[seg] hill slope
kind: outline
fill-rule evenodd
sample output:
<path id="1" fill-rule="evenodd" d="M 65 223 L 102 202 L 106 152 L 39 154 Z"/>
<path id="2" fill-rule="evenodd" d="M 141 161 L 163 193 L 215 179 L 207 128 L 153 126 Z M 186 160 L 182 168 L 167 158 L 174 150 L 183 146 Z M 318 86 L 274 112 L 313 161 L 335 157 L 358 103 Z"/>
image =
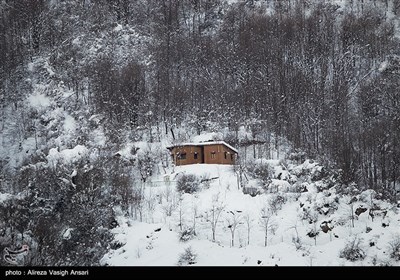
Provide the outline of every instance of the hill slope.
<path id="1" fill-rule="evenodd" d="M 178 265 L 179 259 L 184 260 L 180 265 L 188 265 L 190 259 L 180 258 L 188 247 L 197 257 L 191 261 L 193 265 L 208 266 L 254 266 L 259 265 L 274 266 L 340 266 L 399 265 L 398 258 L 390 255 L 399 248 L 398 228 L 400 224 L 400 216 L 398 209 L 387 203 L 374 199 L 374 192 L 367 191 L 355 196 L 341 195 L 337 194 L 335 187 L 327 187 L 326 180 L 305 181 L 301 184 L 307 186 L 305 192 L 296 192 L 286 189 L 286 184 L 291 185 L 285 180 L 277 180 L 268 187 L 273 193 L 268 192 L 253 197 L 237 188 L 237 175 L 232 166 L 216 165 L 190 165 L 176 168 L 174 174 L 181 173 L 195 174 L 201 178 L 216 178 L 208 184 L 202 184 L 202 190 L 193 194 L 179 194 L 167 184 L 146 188 L 144 192 L 152 192 L 159 198 L 159 202 L 151 216 L 148 216 L 141 222 L 121 217 L 118 227 L 113 230 L 116 235 L 114 243 L 119 245 L 103 257 L 101 264 L 129 266 L 169 266 Z M 288 164 L 288 177 L 298 176 L 298 180 L 316 172 L 322 166 L 306 161 L 300 165 Z M 218 207 L 223 207 L 216 226 L 216 240 L 212 242 L 212 207 L 218 211 Z M 353 244 L 354 252 L 349 251 L 345 254 L 351 261 L 341 256 L 341 251 Z M 273 168 L 280 170 L 279 161 L 268 161 Z M 195 235 L 183 234 L 184 230 L 189 231 L 195 227 Z M 234 246 L 232 246 L 232 225 L 237 227 L 234 231 Z M 190 240 L 182 241 L 180 237 L 190 235 Z M 278 185 L 280 189 L 277 193 L 272 185 Z M 265 231 L 267 227 L 267 246 L 265 246 Z M 358 249 L 360 253 L 359 260 L 355 253 Z M 170 215 L 166 212 L 172 208 Z"/>

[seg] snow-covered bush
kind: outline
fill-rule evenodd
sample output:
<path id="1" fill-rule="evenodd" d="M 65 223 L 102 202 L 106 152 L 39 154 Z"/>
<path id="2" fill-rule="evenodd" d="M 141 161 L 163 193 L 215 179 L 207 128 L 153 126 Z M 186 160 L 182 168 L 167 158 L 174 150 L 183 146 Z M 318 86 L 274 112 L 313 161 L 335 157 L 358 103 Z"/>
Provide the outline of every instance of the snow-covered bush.
<path id="1" fill-rule="evenodd" d="M 302 242 L 300 238 L 301 237 L 298 237 L 292 236 L 292 242 L 294 245 L 297 251 L 298 250 L 299 250 L 303 248 Z"/>
<path id="2" fill-rule="evenodd" d="M 334 213 L 338 208 L 338 203 L 335 201 L 336 195 L 332 195 L 328 197 L 324 196 L 317 196 L 318 198 L 319 199 L 314 202 L 314 207 L 317 212 L 322 215 L 326 215 Z"/>
<path id="3" fill-rule="evenodd" d="M 285 204 L 287 200 L 285 193 L 275 193 L 277 194 L 273 194 L 270 196 L 270 200 L 268 201 L 268 205 L 272 212 L 276 214 L 278 210 L 281 210 L 284 203 Z"/>
<path id="4" fill-rule="evenodd" d="M 153 150 L 149 147 L 141 149 L 140 149 L 139 150 L 136 155 L 137 159 L 137 168 L 139 172 L 142 181 L 145 182 L 150 177 L 154 174 L 155 168 L 157 163 L 160 159 L 161 157 L 158 150 Z"/>
<path id="5" fill-rule="evenodd" d="M 263 190 L 256 187 L 246 187 L 246 186 L 242 188 L 242 190 L 244 194 L 248 194 L 253 197 L 257 196 L 257 195 L 261 194 L 261 190 Z"/>
<path id="6" fill-rule="evenodd" d="M 187 228 L 180 232 L 179 236 L 179 240 L 182 242 L 185 242 L 191 240 L 196 235 L 194 229 L 192 228 Z"/>
<path id="7" fill-rule="evenodd" d="M 193 250 L 189 245 L 189 247 L 185 249 L 184 253 L 181 254 L 179 258 L 178 263 L 179 266 L 186 265 L 191 265 L 196 263 L 197 254 L 193 251 Z"/>
<path id="8" fill-rule="evenodd" d="M 308 207 L 302 207 L 302 211 L 299 211 L 298 216 L 301 220 L 306 220 L 310 222 L 308 223 L 312 223 L 312 210 L 310 206 L 306 206 Z"/>
<path id="9" fill-rule="evenodd" d="M 177 181 L 177 191 L 180 192 L 186 193 L 190 193 L 190 194 L 198 191 L 199 190 L 200 182 L 197 176 L 193 174 L 184 174 L 178 178 Z"/>
<path id="10" fill-rule="evenodd" d="M 209 189 L 211 184 L 212 178 L 210 178 L 210 174 L 206 173 L 207 174 L 203 174 L 200 179 L 200 187 L 203 189 Z"/>
<path id="11" fill-rule="evenodd" d="M 288 157 L 288 159 L 294 161 L 298 164 L 300 164 L 305 161 L 305 160 L 307 156 L 305 152 L 301 151 L 297 151 L 290 153 Z"/>
<path id="12" fill-rule="evenodd" d="M 261 180 L 266 186 L 270 181 L 271 177 L 273 173 L 272 167 L 266 162 L 250 162 L 247 167 L 248 172 L 254 177 Z"/>
<path id="13" fill-rule="evenodd" d="M 311 181 L 315 182 L 318 181 L 322 180 L 328 176 L 329 176 L 329 174 L 326 168 L 322 166 L 317 166 L 316 168 L 312 169 L 311 174 Z"/>
<path id="14" fill-rule="evenodd" d="M 175 210 L 179 207 L 179 196 L 177 193 L 173 192 L 171 192 L 168 196 L 168 191 L 165 191 L 164 194 L 165 201 L 163 202 L 161 206 L 164 217 L 170 217 Z"/>
<path id="15" fill-rule="evenodd" d="M 397 236 L 393 241 L 389 242 L 390 250 L 390 257 L 398 261 L 400 260 L 400 236 Z"/>
<path id="16" fill-rule="evenodd" d="M 366 256 L 366 253 L 360 247 L 360 243 L 363 241 L 357 237 L 355 237 L 350 240 L 350 241 L 346 243 L 345 248 L 340 251 L 339 257 L 341 258 L 345 258 L 346 260 L 353 261 L 363 260 Z"/>

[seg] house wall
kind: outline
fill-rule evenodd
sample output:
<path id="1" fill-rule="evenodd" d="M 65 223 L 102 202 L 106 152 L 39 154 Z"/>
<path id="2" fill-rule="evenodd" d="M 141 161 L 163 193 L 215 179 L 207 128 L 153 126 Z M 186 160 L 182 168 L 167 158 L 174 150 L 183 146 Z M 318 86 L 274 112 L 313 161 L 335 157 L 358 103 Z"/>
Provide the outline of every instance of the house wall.
<path id="1" fill-rule="evenodd" d="M 176 166 L 183 165 L 200 163 L 204 163 L 202 161 L 203 157 L 202 152 L 202 147 L 198 146 L 185 146 L 181 147 L 176 147 L 172 148 L 171 153 L 174 156 L 173 161 L 174 162 Z M 180 153 L 178 154 L 186 153 L 186 159 L 179 159 L 179 157 L 177 157 L 178 153 Z M 197 154 L 197 159 L 194 158 L 195 154 L 196 152 Z"/>
<path id="2" fill-rule="evenodd" d="M 205 145 L 204 148 L 204 155 L 205 163 L 210 164 L 233 164 L 235 163 L 236 153 L 224 145 L 220 144 L 215 144 L 217 145 Z M 213 158 L 212 154 L 215 153 L 214 157 Z M 231 155 L 233 155 L 233 160 L 231 156 Z M 226 157 L 225 159 L 225 155 L 226 153 Z"/>

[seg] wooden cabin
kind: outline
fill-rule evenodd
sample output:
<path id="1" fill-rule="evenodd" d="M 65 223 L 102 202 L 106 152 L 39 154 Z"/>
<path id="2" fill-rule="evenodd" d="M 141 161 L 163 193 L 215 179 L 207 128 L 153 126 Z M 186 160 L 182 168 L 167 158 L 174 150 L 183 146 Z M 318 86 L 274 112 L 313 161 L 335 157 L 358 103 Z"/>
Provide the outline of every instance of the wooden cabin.
<path id="1" fill-rule="evenodd" d="M 201 163 L 202 164 L 235 164 L 236 157 L 238 153 L 238 151 L 227 143 L 223 141 L 209 141 L 211 142 L 191 143 L 184 143 L 167 147 L 171 151 L 171 155 L 172 159 L 176 166 Z"/>

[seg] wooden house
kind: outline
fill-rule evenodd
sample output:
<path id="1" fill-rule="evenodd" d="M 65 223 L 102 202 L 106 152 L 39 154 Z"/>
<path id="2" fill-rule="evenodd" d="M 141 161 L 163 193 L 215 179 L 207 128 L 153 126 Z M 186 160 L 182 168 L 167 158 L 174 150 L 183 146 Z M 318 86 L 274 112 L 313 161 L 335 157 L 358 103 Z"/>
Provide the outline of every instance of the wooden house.
<path id="1" fill-rule="evenodd" d="M 171 155 L 172 159 L 176 166 L 201 163 L 204 164 L 234 164 L 238 153 L 238 151 L 230 145 L 223 141 L 208 141 L 210 142 L 192 143 L 184 143 L 167 147 L 171 151 Z"/>

